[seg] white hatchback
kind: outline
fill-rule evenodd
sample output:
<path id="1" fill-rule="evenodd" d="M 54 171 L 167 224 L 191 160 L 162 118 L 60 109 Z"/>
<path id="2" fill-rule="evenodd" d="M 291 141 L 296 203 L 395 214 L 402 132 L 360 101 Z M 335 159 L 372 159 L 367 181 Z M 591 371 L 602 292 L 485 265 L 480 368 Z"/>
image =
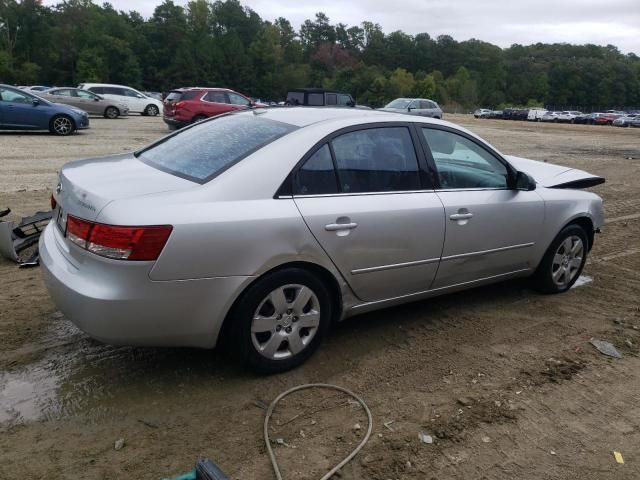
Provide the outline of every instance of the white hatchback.
<path id="1" fill-rule="evenodd" d="M 133 88 L 127 86 L 110 84 L 84 83 L 77 86 L 78 88 L 88 90 L 105 98 L 125 104 L 129 109 L 129 113 L 139 113 L 143 115 L 156 116 L 162 112 L 163 106 L 162 102 L 146 95 Z"/>

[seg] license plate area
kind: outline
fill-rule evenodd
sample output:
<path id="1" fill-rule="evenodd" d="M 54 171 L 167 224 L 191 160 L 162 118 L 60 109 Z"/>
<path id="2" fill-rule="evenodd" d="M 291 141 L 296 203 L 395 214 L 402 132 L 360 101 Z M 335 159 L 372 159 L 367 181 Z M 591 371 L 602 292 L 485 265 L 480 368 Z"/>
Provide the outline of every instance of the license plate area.
<path id="1" fill-rule="evenodd" d="M 56 216 L 56 224 L 60 230 L 63 235 L 67 235 L 66 234 L 67 214 L 64 211 L 62 207 L 58 206 L 58 210 Z"/>

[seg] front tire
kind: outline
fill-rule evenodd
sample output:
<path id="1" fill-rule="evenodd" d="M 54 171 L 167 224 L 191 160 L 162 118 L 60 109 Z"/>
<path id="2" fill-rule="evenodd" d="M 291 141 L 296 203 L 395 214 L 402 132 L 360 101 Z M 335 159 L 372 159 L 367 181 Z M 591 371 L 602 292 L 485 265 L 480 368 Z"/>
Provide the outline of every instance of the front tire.
<path id="1" fill-rule="evenodd" d="M 572 224 L 564 228 L 556 237 L 549 247 L 533 277 L 533 287 L 540 292 L 550 294 L 565 292 L 570 289 L 579 277 L 586 263 L 588 248 L 588 237 L 584 229 L 578 225 Z"/>
<path id="2" fill-rule="evenodd" d="M 257 372 L 270 374 L 287 371 L 305 362 L 317 349 L 328 330 L 332 317 L 332 303 L 330 293 L 323 283 L 314 275 L 306 270 L 298 268 L 289 268 L 268 274 L 250 286 L 240 299 L 232 315 L 233 329 L 237 349 L 244 363 Z"/>
<path id="3" fill-rule="evenodd" d="M 72 134 L 76 130 L 76 126 L 72 118 L 66 115 L 55 115 L 51 120 L 49 125 L 49 129 L 52 134 L 59 136 L 67 136 Z"/>
<path id="4" fill-rule="evenodd" d="M 159 110 L 157 106 L 155 105 L 149 105 L 145 108 L 144 113 L 144 115 L 149 116 L 156 116 L 159 114 Z"/>
<path id="5" fill-rule="evenodd" d="M 118 109 L 115 107 L 111 106 L 106 108 L 104 113 L 104 117 L 108 119 L 116 119 L 119 117 L 120 113 Z"/>

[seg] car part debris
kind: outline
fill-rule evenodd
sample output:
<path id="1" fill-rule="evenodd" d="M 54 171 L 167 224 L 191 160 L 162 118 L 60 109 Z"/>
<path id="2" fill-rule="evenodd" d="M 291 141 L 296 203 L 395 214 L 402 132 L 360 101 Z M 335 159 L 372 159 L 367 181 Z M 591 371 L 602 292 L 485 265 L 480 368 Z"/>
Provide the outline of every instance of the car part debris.
<path id="1" fill-rule="evenodd" d="M 615 459 L 618 464 L 624 464 L 624 460 L 622 455 L 621 453 L 617 451 L 613 451 L 613 454 Z"/>
<path id="2" fill-rule="evenodd" d="M 20 264 L 20 267 L 31 267 L 39 264 L 39 256 L 37 248 L 24 259 L 21 254 L 31 247 L 37 244 L 40 236 L 46 226 L 52 218 L 52 211 L 46 212 L 38 212 L 31 216 L 22 218 L 16 226 L 13 221 L 4 221 L 0 220 L 0 255 L 8 259 Z M 8 208 L 0 210 L 0 218 L 8 215 L 12 211 Z"/>
<path id="3" fill-rule="evenodd" d="M 590 343 L 601 353 L 607 356 L 618 358 L 622 358 L 622 356 L 611 343 L 606 341 L 600 340 L 591 337 Z"/>

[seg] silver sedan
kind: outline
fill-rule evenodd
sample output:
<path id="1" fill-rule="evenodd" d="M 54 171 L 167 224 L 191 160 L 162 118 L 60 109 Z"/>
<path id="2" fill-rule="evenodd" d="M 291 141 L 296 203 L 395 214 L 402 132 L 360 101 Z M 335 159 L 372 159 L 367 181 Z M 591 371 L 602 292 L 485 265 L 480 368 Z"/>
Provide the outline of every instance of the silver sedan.
<path id="1" fill-rule="evenodd" d="M 221 342 L 235 342 L 233 350 L 251 367 L 264 372 L 284 371 L 301 363 L 314 352 L 334 321 L 380 308 L 517 277 L 531 277 L 533 287 L 548 294 L 567 291 L 580 275 L 603 219 L 602 200 L 584 189 L 605 180 L 579 170 L 504 155 L 469 131 L 448 122 L 398 114 L 362 110 L 279 108 L 228 114 L 195 124 L 134 153 L 69 163 L 61 170 L 54 198 L 54 219 L 39 240 L 45 284 L 60 310 L 91 337 L 112 344 L 212 347 Z"/>

